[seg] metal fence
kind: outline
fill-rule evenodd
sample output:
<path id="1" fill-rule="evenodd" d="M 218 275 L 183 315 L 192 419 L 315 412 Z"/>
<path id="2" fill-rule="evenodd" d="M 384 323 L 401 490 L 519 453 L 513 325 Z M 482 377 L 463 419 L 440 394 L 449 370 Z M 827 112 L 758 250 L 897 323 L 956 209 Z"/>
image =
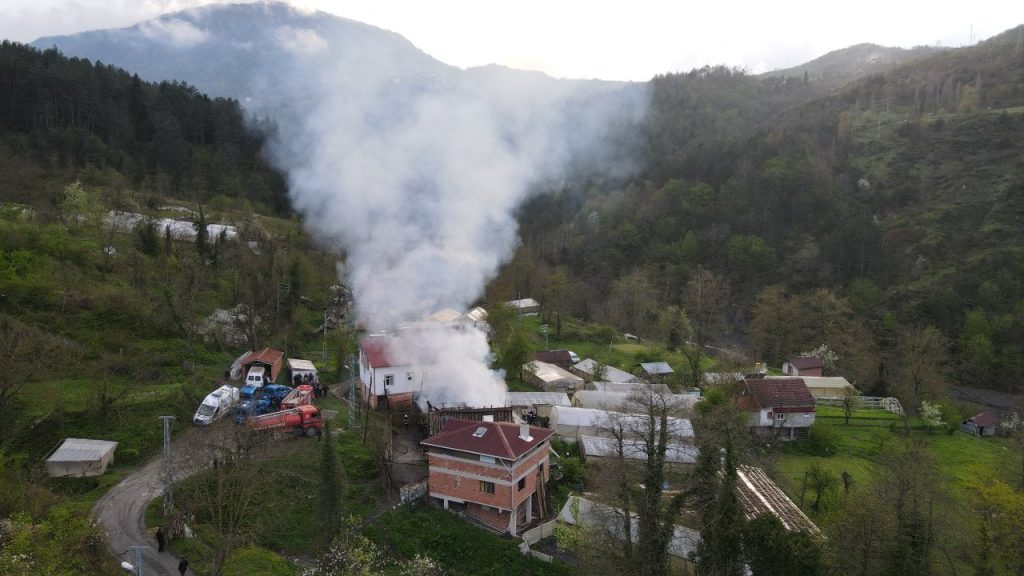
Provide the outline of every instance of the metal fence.
<path id="1" fill-rule="evenodd" d="M 903 416 L 904 411 L 898 399 L 893 397 L 881 397 L 855 396 L 857 409 L 870 410 L 884 410 L 898 415 Z M 839 396 L 824 396 L 816 398 L 816 403 L 823 406 L 842 407 L 846 401 L 845 397 Z"/>

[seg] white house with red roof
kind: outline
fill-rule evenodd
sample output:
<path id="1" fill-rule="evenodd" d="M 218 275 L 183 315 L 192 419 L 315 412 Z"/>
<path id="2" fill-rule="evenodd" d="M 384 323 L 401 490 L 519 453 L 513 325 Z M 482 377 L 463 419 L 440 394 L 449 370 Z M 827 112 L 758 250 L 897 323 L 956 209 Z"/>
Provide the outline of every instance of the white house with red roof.
<path id="1" fill-rule="evenodd" d="M 427 453 L 429 469 L 428 483 L 430 497 L 447 509 L 454 509 L 501 533 L 519 534 L 535 520 L 544 516 L 545 484 L 549 477 L 550 438 L 553 434 L 552 430 L 521 424 L 503 422 L 456 420 L 447 420 L 440 432 L 421 442 Z"/>
<path id="2" fill-rule="evenodd" d="M 372 336 L 366 338 L 360 343 L 359 354 L 359 375 L 364 399 L 368 399 L 371 407 L 375 409 L 380 404 L 388 403 L 393 407 L 397 405 L 412 405 L 416 393 L 422 391 L 427 372 L 421 367 L 416 367 L 398 360 L 398 356 L 393 351 L 392 346 L 396 346 L 394 338 L 386 336 Z"/>
<path id="3" fill-rule="evenodd" d="M 748 414 L 749 424 L 755 432 L 787 439 L 806 436 L 810 427 L 815 421 L 815 400 L 801 378 L 772 378 L 770 379 L 748 379 L 744 381 L 744 388 L 737 400 L 739 407 Z"/>

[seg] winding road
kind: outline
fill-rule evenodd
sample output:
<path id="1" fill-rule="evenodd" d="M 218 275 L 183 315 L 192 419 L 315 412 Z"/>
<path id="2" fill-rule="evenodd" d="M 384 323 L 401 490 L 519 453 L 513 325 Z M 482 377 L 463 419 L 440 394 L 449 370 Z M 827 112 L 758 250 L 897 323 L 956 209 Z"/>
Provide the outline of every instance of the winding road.
<path id="1" fill-rule="evenodd" d="M 162 456 L 158 456 L 131 474 L 112 488 L 95 503 L 91 514 L 105 529 L 109 548 L 117 560 L 134 562 L 134 554 L 130 549 L 135 546 L 147 547 L 142 549 L 142 576 L 179 576 L 177 568 L 180 558 L 167 549 L 162 553 L 158 553 L 155 537 L 149 533 L 144 523 L 145 510 L 149 502 L 163 494 L 161 474 L 162 470 Z M 226 418 L 210 427 L 192 428 L 179 435 L 172 442 L 171 450 L 174 463 L 174 481 L 180 481 L 209 466 L 217 446 L 227 445 L 231 440 L 231 422 Z M 195 576 L 190 568 L 186 574 Z"/>

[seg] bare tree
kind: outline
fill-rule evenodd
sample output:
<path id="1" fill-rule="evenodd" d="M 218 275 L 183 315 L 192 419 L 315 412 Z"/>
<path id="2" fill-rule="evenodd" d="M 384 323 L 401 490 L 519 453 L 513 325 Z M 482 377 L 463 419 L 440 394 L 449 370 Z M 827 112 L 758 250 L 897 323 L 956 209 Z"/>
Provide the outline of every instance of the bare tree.
<path id="1" fill-rule="evenodd" d="M 729 287 L 725 280 L 708 270 L 701 267 L 687 286 L 684 301 L 691 328 L 690 341 L 682 347 L 688 363 L 693 385 L 698 387 L 702 381 L 703 370 L 701 366 L 702 354 L 710 337 L 725 327 L 725 311 L 729 296 Z"/>
<path id="2" fill-rule="evenodd" d="M 904 407 L 919 407 L 922 400 L 939 400 L 945 398 L 947 392 L 949 368 L 949 344 L 941 332 L 932 325 L 922 328 L 912 327 L 899 330 L 897 345 L 897 390 Z"/>

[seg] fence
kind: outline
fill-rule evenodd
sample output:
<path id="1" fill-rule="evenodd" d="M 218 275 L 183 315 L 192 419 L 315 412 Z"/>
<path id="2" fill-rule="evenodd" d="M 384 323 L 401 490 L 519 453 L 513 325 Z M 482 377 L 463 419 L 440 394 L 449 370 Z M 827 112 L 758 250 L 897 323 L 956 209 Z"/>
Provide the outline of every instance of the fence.
<path id="1" fill-rule="evenodd" d="M 551 537 L 554 533 L 554 529 L 556 524 L 556 520 L 551 520 L 547 522 L 534 527 L 522 533 L 521 537 L 524 542 L 531 545 L 536 543 L 544 538 Z"/>
<path id="2" fill-rule="evenodd" d="M 903 416 L 904 412 L 900 402 L 897 398 L 891 397 L 879 397 L 857 396 L 856 399 L 858 409 L 873 410 L 884 410 L 898 415 Z M 846 399 L 841 396 L 832 396 L 828 397 L 818 397 L 815 402 L 820 405 L 827 406 L 842 407 Z"/>
<path id="3" fill-rule="evenodd" d="M 426 479 L 421 481 L 404 485 L 400 487 L 400 502 L 403 503 L 413 501 L 423 497 L 428 493 L 428 483 Z"/>

